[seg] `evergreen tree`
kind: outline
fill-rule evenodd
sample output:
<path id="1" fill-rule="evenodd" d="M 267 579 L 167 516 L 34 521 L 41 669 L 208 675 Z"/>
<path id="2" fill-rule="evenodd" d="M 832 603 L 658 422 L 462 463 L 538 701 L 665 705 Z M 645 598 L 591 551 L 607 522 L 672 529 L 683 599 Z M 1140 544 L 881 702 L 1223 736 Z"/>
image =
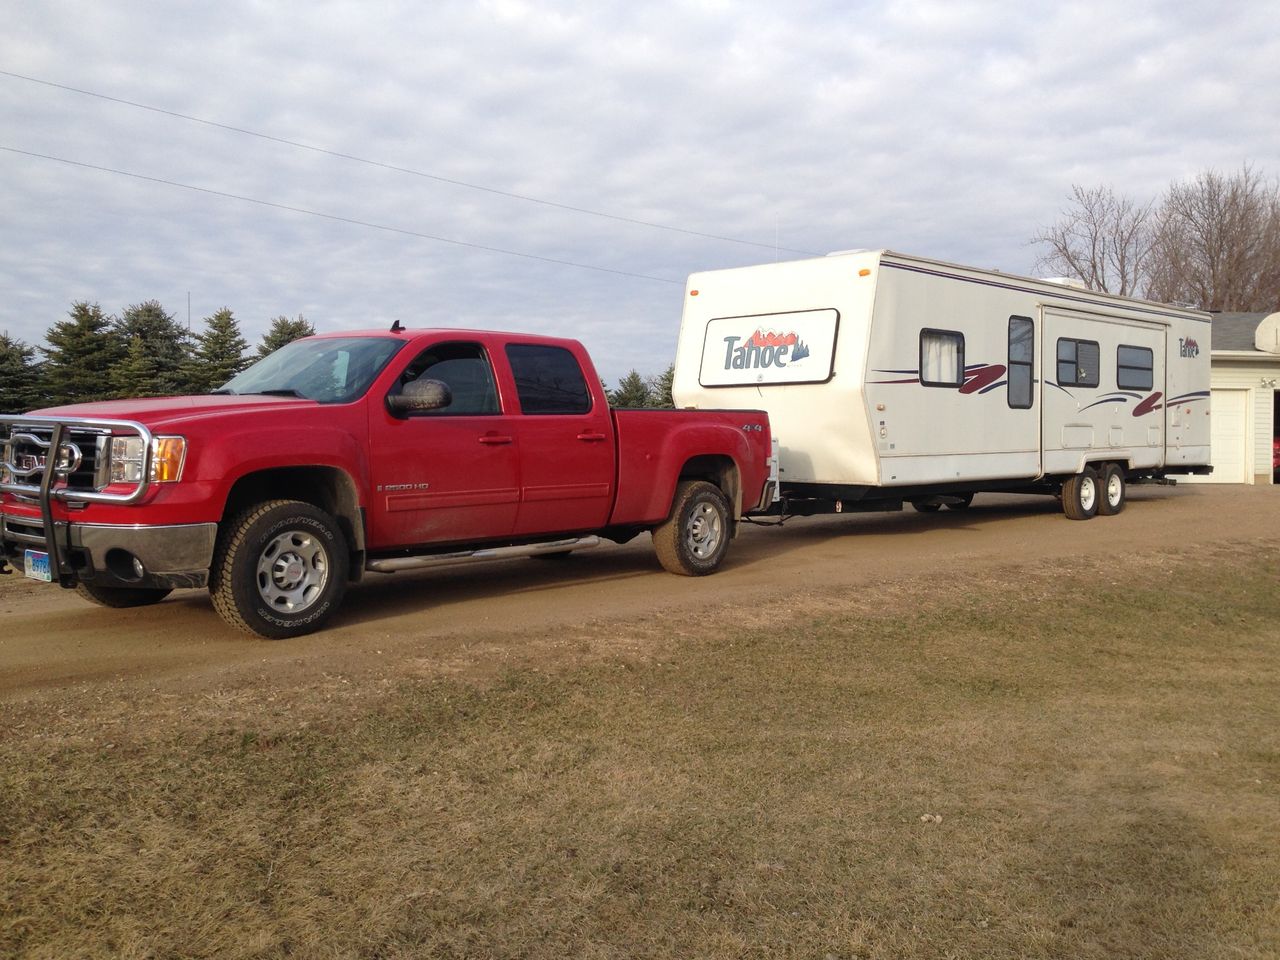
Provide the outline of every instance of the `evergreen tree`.
<path id="1" fill-rule="evenodd" d="M 40 348 L 47 358 L 43 366 L 43 385 L 47 400 L 53 405 L 105 399 L 113 396 L 109 374 L 110 369 L 123 353 L 123 347 L 110 318 L 103 314 L 99 304 L 80 301 L 74 303 L 67 319 L 55 323 L 46 333 L 47 347 Z"/>
<path id="2" fill-rule="evenodd" d="M 136 396 L 162 396 L 188 392 L 185 374 L 191 349 L 191 337 L 157 301 L 151 300 L 127 307 L 116 324 L 116 330 L 129 353 L 134 351 L 133 340 L 141 341 L 140 350 L 148 355 L 148 366 L 154 367 L 154 383 L 144 384 L 136 378 L 141 366 L 131 362 L 131 369 L 113 378 L 116 382 L 133 384 L 146 392 L 125 394 Z"/>
<path id="3" fill-rule="evenodd" d="M 674 366 L 672 363 L 663 374 L 649 379 L 649 395 L 648 406 L 654 408 L 673 409 L 675 405 L 672 394 L 674 375 Z"/>
<path id="4" fill-rule="evenodd" d="M 643 377 L 633 369 L 629 374 L 620 381 L 617 389 L 608 395 L 611 406 L 618 408 L 625 407 L 638 408 L 648 406 L 650 394 L 650 386 Z"/>
<path id="5" fill-rule="evenodd" d="M 110 372 L 110 378 L 113 394 L 118 397 L 145 397 L 169 395 L 172 391 L 164 388 L 167 381 L 160 360 L 140 336 L 133 336 L 122 358 L 113 365 Z"/>
<path id="6" fill-rule="evenodd" d="M 315 335 L 315 327 L 300 313 L 297 318 L 292 320 L 286 316 L 278 316 L 272 320 L 271 326 L 258 347 L 258 357 L 264 357 L 290 342 L 302 337 Z"/>
<path id="7" fill-rule="evenodd" d="M 35 364 L 35 351 L 22 341 L 11 337 L 6 333 L 0 335 L 0 413 L 23 413 L 39 405 L 38 390 L 38 369 Z"/>
<path id="8" fill-rule="evenodd" d="M 243 336 L 231 310 L 225 307 L 204 320 L 205 330 L 196 336 L 196 349 L 184 371 L 188 388 L 192 393 L 206 393 L 218 388 L 246 367 L 249 362 L 245 355 L 248 345 Z"/>

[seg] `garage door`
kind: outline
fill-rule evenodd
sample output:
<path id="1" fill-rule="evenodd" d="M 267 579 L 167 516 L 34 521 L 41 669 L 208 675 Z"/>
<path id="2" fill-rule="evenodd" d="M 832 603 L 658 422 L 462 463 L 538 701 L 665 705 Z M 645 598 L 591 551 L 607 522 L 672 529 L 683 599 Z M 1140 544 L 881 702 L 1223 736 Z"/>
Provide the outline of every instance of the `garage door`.
<path id="1" fill-rule="evenodd" d="M 1246 483 L 1252 481 L 1251 466 L 1248 457 L 1247 411 L 1250 392 L 1246 390 L 1214 389 L 1211 393 L 1211 461 L 1214 466 L 1214 473 L 1205 481 L 1221 483 Z"/>

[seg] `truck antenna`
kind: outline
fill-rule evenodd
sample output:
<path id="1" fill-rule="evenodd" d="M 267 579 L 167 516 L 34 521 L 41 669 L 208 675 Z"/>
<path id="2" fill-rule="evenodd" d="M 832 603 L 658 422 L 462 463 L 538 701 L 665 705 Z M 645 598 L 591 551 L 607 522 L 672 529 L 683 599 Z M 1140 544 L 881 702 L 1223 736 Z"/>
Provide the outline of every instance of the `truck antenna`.
<path id="1" fill-rule="evenodd" d="M 400 333 L 405 329 L 397 318 L 393 323 L 389 331 L 393 333 Z"/>

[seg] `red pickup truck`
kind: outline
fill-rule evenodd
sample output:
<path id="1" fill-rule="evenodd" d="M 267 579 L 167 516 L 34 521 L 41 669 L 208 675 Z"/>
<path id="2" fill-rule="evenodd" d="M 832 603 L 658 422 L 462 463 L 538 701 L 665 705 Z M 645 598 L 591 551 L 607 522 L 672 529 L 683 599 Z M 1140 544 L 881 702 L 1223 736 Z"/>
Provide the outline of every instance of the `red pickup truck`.
<path id="1" fill-rule="evenodd" d="M 160 602 L 173 588 L 208 586 L 217 612 L 232 625 L 266 638 L 292 637 L 316 630 L 336 611 L 347 584 L 368 571 L 387 572 L 468 557 L 562 554 L 606 537 L 619 543 L 650 530 L 661 565 L 675 573 L 700 576 L 717 570 L 742 514 L 766 507 L 777 487 L 767 415 L 757 412 L 611 410 L 588 354 L 577 341 L 518 334 L 455 330 L 404 331 L 397 323 L 391 330 L 327 334 L 295 341 L 249 368 L 211 395 L 79 404 L 0 418 L 0 563 L 35 579 L 57 582 L 106 607 L 130 607 Z"/>

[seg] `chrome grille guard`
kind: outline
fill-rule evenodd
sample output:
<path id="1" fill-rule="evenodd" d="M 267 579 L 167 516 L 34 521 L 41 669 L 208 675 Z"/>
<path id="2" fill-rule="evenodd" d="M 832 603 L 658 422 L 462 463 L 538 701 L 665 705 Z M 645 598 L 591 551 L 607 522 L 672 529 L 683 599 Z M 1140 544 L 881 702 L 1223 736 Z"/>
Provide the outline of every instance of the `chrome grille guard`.
<path id="1" fill-rule="evenodd" d="M 133 503 L 142 498 L 148 489 L 152 455 L 152 434 L 146 426 L 136 421 L 96 418 L 0 416 L 0 441 L 3 445 L 0 467 L 8 476 L 7 482 L 0 482 L 0 492 L 39 498 L 43 506 L 50 500 L 124 504 Z M 130 491 L 113 493 L 57 486 L 58 478 L 64 479 L 77 469 L 82 461 L 83 452 L 68 436 L 74 431 L 93 433 L 109 438 L 114 435 L 132 435 L 142 438 L 143 456 L 140 479 Z M 19 451 L 25 446 L 44 453 L 34 455 L 32 463 L 18 462 Z M 30 482 L 38 474 L 39 483 Z M 47 441 L 39 434 L 49 434 Z"/>
<path id="2" fill-rule="evenodd" d="M 38 502 L 51 571 L 62 586 L 73 586 L 74 578 L 65 553 L 70 545 L 59 545 L 51 507 L 52 501 L 94 503 L 131 504 L 141 499 L 148 490 L 152 456 L 152 434 L 146 426 L 136 421 L 94 418 L 18 416 L 0 416 L 0 493 Z M 73 433 L 88 433 L 109 439 L 116 435 L 141 437 L 143 450 L 140 478 L 131 490 L 114 493 L 101 492 L 96 482 L 92 490 L 69 487 L 66 480 L 83 464 L 83 452 L 70 438 Z M 4 570 L 3 556 L 7 553 L 3 525 L 0 525 L 0 573 Z M 109 449 L 98 450 L 99 457 L 109 456 Z M 63 529 L 69 534 L 70 527 L 68 523 Z"/>

